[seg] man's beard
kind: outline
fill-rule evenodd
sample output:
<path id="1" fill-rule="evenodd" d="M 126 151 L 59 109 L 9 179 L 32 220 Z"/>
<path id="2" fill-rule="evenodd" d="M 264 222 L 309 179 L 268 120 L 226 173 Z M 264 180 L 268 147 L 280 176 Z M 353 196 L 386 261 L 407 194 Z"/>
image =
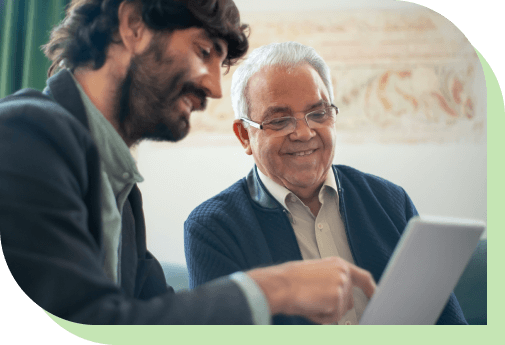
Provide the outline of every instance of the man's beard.
<path id="1" fill-rule="evenodd" d="M 126 76 L 119 90 L 119 108 L 118 117 L 121 133 L 126 142 L 130 145 L 145 139 L 157 141 L 179 141 L 188 134 L 190 126 L 188 117 L 178 109 L 178 102 L 182 96 L 190 93 L 196 96 L 201 100 L 202 110 L 206 107 L 206 92 L 199 88 L 193 83 L 186 80 L 188 68 L 179 63 L 175 63 L 174 57 L 163 57 L 164 45 L 154 41 L 145 53 L 133 57 Z"/>

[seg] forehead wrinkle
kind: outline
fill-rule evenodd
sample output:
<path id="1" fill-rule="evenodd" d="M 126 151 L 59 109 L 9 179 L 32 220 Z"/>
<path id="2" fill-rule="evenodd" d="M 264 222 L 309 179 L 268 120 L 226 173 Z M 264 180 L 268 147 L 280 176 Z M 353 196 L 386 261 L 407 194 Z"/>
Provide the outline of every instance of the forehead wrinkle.
<path id="1" fill-rule="evenodd" d="M 278 106 L 274 105 L 267 108 L 264 113 L 265 115 L 265 117 L 267 117 L 276 113 L 282 112 L 286 113 L 287 112 L 292 112 L 292 108 L 288 106 Z"/>

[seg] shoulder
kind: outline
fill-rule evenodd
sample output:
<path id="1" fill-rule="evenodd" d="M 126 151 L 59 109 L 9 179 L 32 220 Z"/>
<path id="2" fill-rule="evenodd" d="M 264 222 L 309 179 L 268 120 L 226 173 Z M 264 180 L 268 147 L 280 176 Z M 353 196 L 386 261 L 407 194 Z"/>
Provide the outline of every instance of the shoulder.
<path id="1" fill-rule="evenodd" d="M 405 204 L 409 205 L 412 203 L 408 195 L 402 187 L 387 180 L 369 173 L 365 173 L 351 167 L 340 165 L 333 166 L 337 172 L 337 176 L 348 199 L 349 198 L 371 201 L 371 200 L 375 200 L 385 207 L 389 205 L 397 207 L 404 208 Z"/>
<path id="2" fill-rule="evenodd" d="M 52 99 L 41 92 L 31 89 L 25 89 L 6 97 L 0 100 L 0 129 L 16 132 L 20 134 L 25 134 L 43 140 L 47 140 L 52 139 L 64 146 L 65 142 L 72 141 L 81 146 L 88 146 L 92 144 L 92 140 L 86 127 L 77 120 L 73 115 Z"/>
<path id="3" fill-rule="evenodd" d="M 39 91 L 31 89 L 23 89 L 0 100 L 0 114 L 4 117 L 10 115 L 25 115 L 33 113 L 53 113 L 51 112 L 62 113 L 66 111 L 57 103 L 48 96 Z"/>
<path id="4" fill-rule="evenodd" d="M 381 190 L 403 191 L 403 188 L 385 179 L 375 175 L 367 173 L 362 172 L 354 168 L 348 166 L 342 165 L 334 165 L 333 167 L 337 172 L 337 176 L 344 188 L 346 187 L 353 186 L 357 188 L 369 188 L 373 190 Z"/>
<path id="5" fill-rule="evenodd" d="M 405 212 L 407 219 L 418 213 L 412 201 L 406 191 L 400 186 L 380 177 L 371 174 L 365 173 L 351 167 L 340 165 L 333 166 L 337 172 L 337 176 L 345 193 L 347 201 L 360 203 L 365 202 L 369 205 L 373 203 L 379 204 L 383 208 L 400 210 L 401 212 Z M 406 218 L 402 216 L 402 219 Z"/>
<path id="6" fill-rule="evenodd" d="M 87 176 L 91 174 L 96 175 L 99 167 L 99 157 L 97 149 L 88 129 L 69 112 L 53 100 L 40 92 L 34 90 L 26 89 L 0 100 L 0 161 L 4 161 L 4 168 L 21 176 L 35 176 L 49 183 L 58 184 L 64 184 L 61 181 L 77 177 L 84 189 L 89 182 Z"/>
<path id="7" fill-rule="evenodd" d="M 78 121 L 65 109 L 55 101 L 48 96 L 39 91 L 31 89 L 23 89 L 0 100 L 0 121 L 5 122 L 19 119 L 25 122 L 56 123 L 72 123 Z"/>
<path id="8" fill-rule="evenodd" d="M 207 223 L 211 219 L 221 219 L 221 220 L 240 217 L 240 215 L 251 211 L 250 198 L 248 194 L 245 179 L 241 179 L 232 185 L 218 194 L 199 205 L 191 212 L 186 222 Z"/>

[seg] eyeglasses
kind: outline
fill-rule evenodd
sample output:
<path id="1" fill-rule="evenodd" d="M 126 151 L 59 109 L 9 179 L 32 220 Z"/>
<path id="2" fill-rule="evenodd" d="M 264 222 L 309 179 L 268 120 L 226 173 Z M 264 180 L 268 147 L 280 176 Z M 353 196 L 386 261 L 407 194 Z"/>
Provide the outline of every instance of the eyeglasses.
<path id="1" fill-rule="evenodd" d="M 298 119 L 292 116 L 282 116 L 262 122 L 261 124 L 246 118 L 240 118 L 240 120 L 244 121 L 252 126 L 261 130 L 265 130 L 268 135 L 277 136 L 282 136 L 290 134 L 294 132 L 297 125 L 297 121 L 303 119 Z M 304 117 L 307 126 L 312 129 L 322 128 L 334 126 L 336 116 L 338 113 L 338 107 L 332 104 L 332 105 L 307 113 Z"/>

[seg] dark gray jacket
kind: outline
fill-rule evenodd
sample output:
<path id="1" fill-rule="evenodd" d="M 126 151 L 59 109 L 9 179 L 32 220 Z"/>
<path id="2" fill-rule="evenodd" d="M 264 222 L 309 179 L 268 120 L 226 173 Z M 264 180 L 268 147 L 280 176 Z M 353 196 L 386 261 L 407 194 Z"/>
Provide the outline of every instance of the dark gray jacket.
<path id="1" fill-rule="evenodd" d="M 48 87 L 43 93 L 27 89 L 0 100 L 0 232 L 3 251 L 9 268 L 18 284 L 32 300 L 47 311 L 63 319 L 86 324 L 247 324 L 252 322 L 250 310 L 245 297 L 236 283 L 227 278 L 215 281 L 191 292 L 175 293 L 166 283 L 160 264 L 146 249 L 145 228 L 140 191 L 135 185 L 122 211 L 121 285 L 117 286 L 107 278 L 103 270 L 104 250 L 102 244 L 101 201 L 99 158 L 97 149 L 90 135 L 85 110 L 77 89 L 68 71 L 62 71 L 48 80 Z"/>

